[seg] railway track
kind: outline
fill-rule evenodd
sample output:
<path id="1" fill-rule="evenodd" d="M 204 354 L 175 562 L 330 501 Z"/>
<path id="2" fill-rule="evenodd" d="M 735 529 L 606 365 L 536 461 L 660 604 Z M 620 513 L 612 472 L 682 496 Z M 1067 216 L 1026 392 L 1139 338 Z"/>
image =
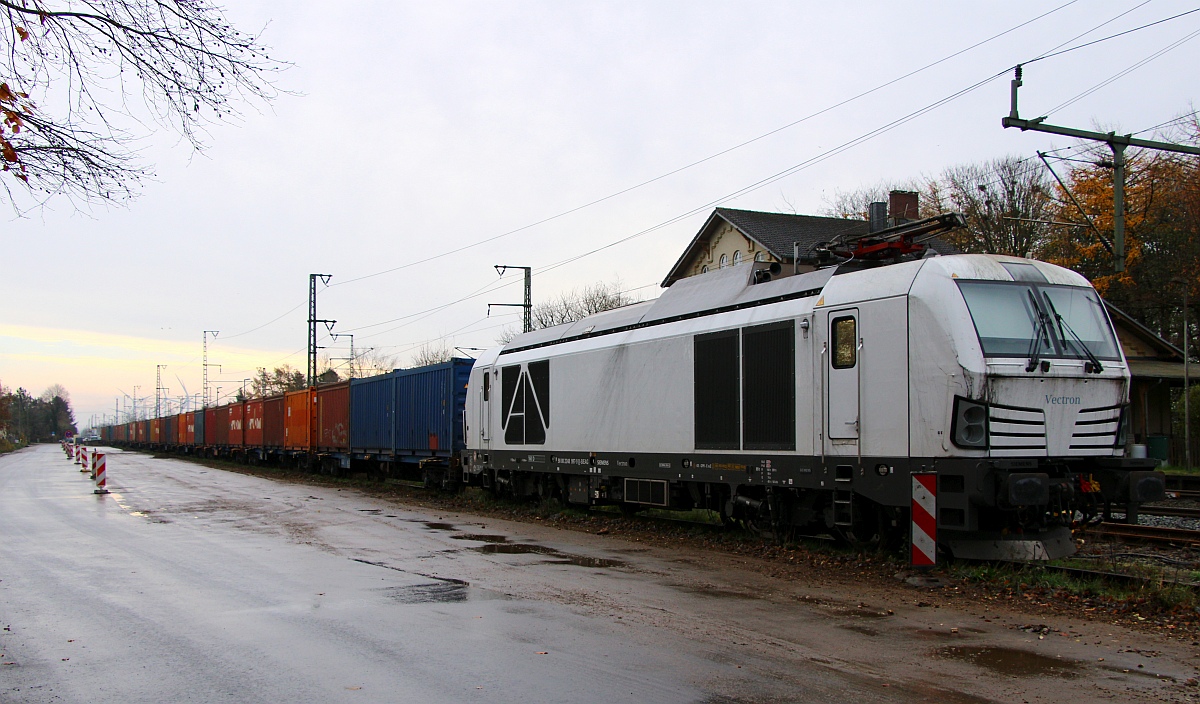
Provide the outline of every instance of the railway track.
<path id="1" fill-rule="evenodd" d="M 1195 495 L 1200 495 L 1200 475 L 1166 474 L 1166 488 L 1169 493 L 1176 492 L 1180 492 L 1189 493 Z"/>
<path id="2" fill-rule="evenodd" d="M 1044 571 L 1064 574 L 1081 579 L 1097 579 L 1101 581 L 1131 585 L 1145 585 L 1168 584 L 1195 589 L 1200 588 L 1200 583 L 1177 579 L 1170 579 L 1162 577 L 1149 577 L 1108 570 L 1102 570 L 1065 566 L 1027 563 L 1036 568 Z"/>
<path id="3" fill-rule="evenodd" d="M 1086 532 L 1093 535 L 1106 536 L 1125 541 L 1151 543 L 1183 547 L 1200 547 L 1200 531 L 1165 527 L 1111 523 L 1101 523 L 1086 528 Z"/>
<path id="4" fill-rule="evenodd" d="M 1194 507 L 1160 506 L 1162 505 L 1150 506 L 1143 505 L 1137 510 L 1140 515 L 1150 516 L 1177 517 L 1195 519 L 1200 519 L 1200 508 Z"/>
<path id="5" fill-rule="evenodd" d="M 1168 500 L 1200 500 L 1200 490 L 1182 489 L 1168 489 L 1166 495 Z"/>

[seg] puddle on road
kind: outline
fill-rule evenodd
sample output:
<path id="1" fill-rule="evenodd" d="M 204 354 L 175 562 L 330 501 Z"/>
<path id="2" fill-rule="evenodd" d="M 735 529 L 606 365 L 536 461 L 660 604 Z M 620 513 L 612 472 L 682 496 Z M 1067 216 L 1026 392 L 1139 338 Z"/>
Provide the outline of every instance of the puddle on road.
<path id="1" fill-rule="evenodd" d="M 679 586 L 681 590 L 688 593 L 709 597 L 731 599 L 741 599 L 748 600 L 761 598 L 751 593 L 720 588 L 712 585 L 700 585 L 698 586 Z"/>
<path id="2" fill-rule="evenodd" d="M 431 530 L 448 531 L 455 531 L 457 530 L 453 524 L 441 522 L 424 522 L 425 527 Z"/>
<path id="3" fill-rule="evenodd" d="M 507 543 L 507 536 L 487 534 L 460 534 L 451 536 L 452 539 L 461 540 L 467 540 L 494 544 Z"/>
<path id="4" fill-rule="evenodd" d="M 1136 669 L 1136 666 L 1129 668 L 1124 668 L 1117 666 L 1106 665 L 1101 668 L 1110 672 L 1121 675 L 1130 675 L 1159 680 L 1165 680 L 1173 682 L 1179 681 L 1173 676 L 1164 674 L 1143 669 Z"/>
<path id="5" fill-rule="evenodd" d="M 582 556 L 566 554 L 560 554 L 558 559 L 548 560 L 545 564 L 566 564 L 583 567 L 600 569 L 607 568 L 618 568 L 626 566 L 624 562 L 617 560 Z"/>
<path id="6" fill-rule="evenodd" d="M 870 637 L 875 637 L 881 634 L 878 630 L 866 626 L 856 625 L 842 625 L 841 628 Z"/>
<path id="7" fill-rule="evenodd" d="M 1065 678 L 1073 678 L 1079 676 L 1079 664 L 1074 661 L 1055 658 L 1019 649 L 987 646 L 952 646 L 936 651 L 940 657 L 965 662 L 1005 676 L 1029 677 L 1038 676 L 1051 676 Z"/>
<path id="8" fill-rule="evenodd" d="M 504 542 L 484 545 L 472 549 L 483 554 L 532 554 L 543 555 L 555 559 L 549 560 L 545 564 L 569 564 L 577 566 L 592 568 L 618 568 L 623 567 L 627 564 L 620 560 L 582 556 L 562 552 L 552 548 L 534 544 L 516 544 Z"/>
<path id="9" fill-rule="evenodd" d="M 357 509 L 357 511 L 372 515 L 380 515 L 383 511 L 380 509 Z"/>
<path id="10" fill-rule="evenodd" d="M 865 607 L 857 608 L 841 608 L 829 609 L 834 615 L 864 618 L 887 618 L 889 614 L 883 611 L 878 611 Z"/>
<path id="11" fill-rule="evenodd" d="M 381 590 L 389 600 L 397 603 L 406 604 L 452 603 L 468 601 L 469 595 L 469 586 L 465 584 L 446 582 L 432 583 L 392 587 Z"/>
<path id="12" fill-rule="evenodd" d="M 960 634 L 952 631 L 946 628 L 928 628 L 912 631 L 916 637 L 935 640 L 942 639 L 959 638 Z"/>

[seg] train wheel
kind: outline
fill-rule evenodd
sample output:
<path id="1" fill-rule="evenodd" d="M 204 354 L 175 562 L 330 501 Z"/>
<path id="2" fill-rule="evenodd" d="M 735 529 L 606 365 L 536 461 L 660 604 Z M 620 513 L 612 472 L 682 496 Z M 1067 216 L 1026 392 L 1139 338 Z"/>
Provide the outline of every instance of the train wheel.
<path id="1" fill-rule="evenodd" d="M 851 545 L 861 550 L 872 549 L 877 549 L 882 545 L 884 532 L 882 524 L 881 507 L 856 501 L 854 506 L 853 525 L 849 526 L 836 526 L 835 530 L 841 538 Z"/>
<path id="2" fill-rule="evenodd" d="M 721 500 L 718 511 L 719 516 L 723 529 L 730 530 L 740 525 L 737 519 L 733 518 L 731 513 L 732 507 L 728 500 Z"/>
<path id="3" fill-rule="evenodd" d="M 618 505 L 623 516 L 628 517 L 634 517 L 646 507 L 642 505 L 623 502 Z"/>

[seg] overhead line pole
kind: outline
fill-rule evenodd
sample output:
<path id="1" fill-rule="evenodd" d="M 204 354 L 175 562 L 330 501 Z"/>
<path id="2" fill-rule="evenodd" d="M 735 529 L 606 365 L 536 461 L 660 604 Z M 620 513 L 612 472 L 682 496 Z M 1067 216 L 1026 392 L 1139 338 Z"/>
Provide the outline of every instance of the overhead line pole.
<path id="1" fill-rule="evenodd" d="M 326 287 L 333 275 L 325 274 L 310 274 L 309 298 L 308 335 L 308 358 L 307 381 L 310 388 L 317 385 L 317 323 L 323 323 L 330 326 L 337 321 L 317 319 L 317 304 L 316 300 L 317 290 L 316 285 L 319 278 Z"/>
<path id="2" fill-rule="evenodd" d="M 215 330 L 204 330 L 203 343 L 203 397 L 202 408 L 206 408 L 208 399 L 208 375 L 207 338 L 210 333 L 215 339 L 220 332 Z"/>
<path id="3" fill-rule="evenodd" d="M 1118 135 L 1114 132 L 1103 133 L 1053 125 L 1044 124 L 1045 116 L 1029 120 L 1020 118 L 1018 111 L 1018 90 L 1022 85 L 1022 66 L 1017 64 L 1011 86 L 1009 115 L 1001 120 L 1004 128 L 1014 127 L 1024 131 L 1036 131 L 1107 143 L 1113 153 L 1114 179 L 1114 229 L 1113 244 L 1114 270 L 1119 273 L 1125 270 L 1125 209 L 1124 205 L 1125 167 L 1125 149 L 1130 146 L 1153 150 L 1200 155 L 1200 147 L 1134 138 L 1131 134 Z"/>
<path id="4" fill-rule="evenodd" d="M 156 366 L 156 379 L 155 402 L 155 417 L 158 418 L 162 417 L 161 410 L 162 392 L 165 390 L 161 382 L 161 369 L 169 366 L 164 364 L 160 364 Z"/>
<path id="5" fill-rule="evenodd" d="M 1190 389 L 1189 380 L 1190 367 L 1189 356 L 1190 358 L 1188 319 L 1188 297 L 1191 280 L 1187 279 L 1182 280 L 1183 288 L 1183 339 L 1184 365 L 1184 400 L 1185 470 L 1190 472 L 1192 464 L 1190 433 Z"/>
<path id="6" fill-rule="evenodd" d="M 489 312 L 491 306 L 502 306 L 523 307 L 523 333 L 527 333 L 532 331 L 532 308 L 531 287 L 532 267 L 525 266 L 495 265 L 494 267 L 500 276 L 503 276 L 508 268 L 517 269 L 524 271 L 524 302 L 520 304 L 489 304 Z"/>

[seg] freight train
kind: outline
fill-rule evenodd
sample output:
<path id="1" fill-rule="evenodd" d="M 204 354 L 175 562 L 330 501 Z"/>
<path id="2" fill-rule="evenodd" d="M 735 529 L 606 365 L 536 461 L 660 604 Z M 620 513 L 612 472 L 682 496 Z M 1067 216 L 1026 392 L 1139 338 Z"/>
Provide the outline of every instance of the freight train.
<path id="1" fill-rule="evenodd" d="M 420 476 L 429 471 L 429 480 L 445 484 L 451 469 L 458 466 L 459 453 L 463 448 L 463 414 L 472 359 L 453 359 L 444 363 L 319 386 L 263 398 L 255 398 L 174 415 L 101 427 L 101 441 L 115 445 L 237 461 L 253 465 L 272 464 L 303 467 L 334 474 L 358 467 L 387 475 Z"/>
<path id="2" fill-rule="evenodd" d="M 717 511 L 725 520 L 777 535 L 816 529 L 862 543 L 902 539 L 908 532 L 914 472 L 935 473 L 938 546 L 956 557 L 979 559 L 1048 559 L 1073 553 L 1072 525 L 1118 508 L 1135 517 L 1138 504 L 1163 498 L 1165 482 L 1152 461 L 1125 457 L 1130 375 L 1106 309 L 1086 279 L 1069 270 L 1039 261 L 992 255 L 921 256 L 921 248 L 906 246 L 881 258 L 848 259 L 791 273 L 759 261 L 678 280 L 656 299 L 524 334 L 471 360 L 462 360 L 161 419 L 106 428 L 106 441 L 229 455 L 251 461 L 305 462 L 327 468 L 416 469 L 427 482 L 455 487 L 471 483 L 508 496 L 555 498 L 573 505 Z"/>

